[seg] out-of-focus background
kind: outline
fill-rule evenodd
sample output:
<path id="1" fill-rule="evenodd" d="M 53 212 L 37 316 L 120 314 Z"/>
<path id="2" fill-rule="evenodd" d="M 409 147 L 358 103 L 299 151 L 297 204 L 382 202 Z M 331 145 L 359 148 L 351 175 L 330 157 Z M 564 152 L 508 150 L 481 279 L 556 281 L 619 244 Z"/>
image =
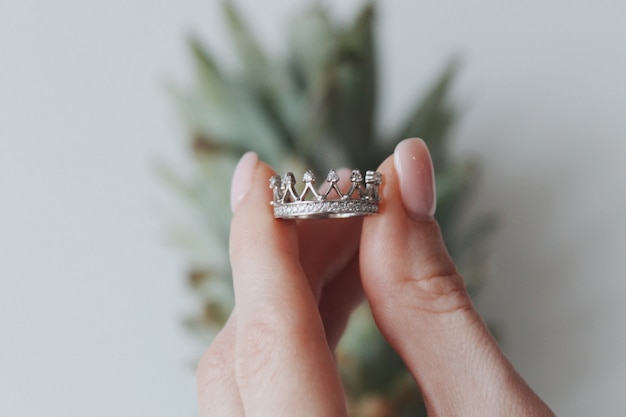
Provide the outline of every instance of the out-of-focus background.
<path id="1" fill-rule="evenodd" d="M 58 0 L 54 3 L 10 0 L 0 3 L 0 414 L 8 416 L 152 416 L 195 415 L 195 393 L 192 361 L 199 346 L 181 325 L 180 318 L 197 307 L 182 279 L 186 263 L 164 238 L 168 220 L 176 217 L 176 201 L 153 172 L 158 160 L 184 170 L 187 165 L 187 133 L 165 89 L 170 82 L 186 84 L 192 72 L 184 35 L 195 32 L 226 57 L 231 55 L 216 1 L 152 2 Z M 465 110 L 453 142 L 454 154 L 481 158 L 484 176 L 473 210 L 498 213 L 501 228 L 493 235 L 490 278 L 477 302 L 485 317 L 497 324 L 504 350 L 529 383 L 561 416 L 625 415 L 626 289 L 624 270 L 626 247 L 626 28 L 622 21 L 626 8 L 620 1 L 564 1 L 509 3 L 485 0 L 426 2 L 379 1 L 380 52 L 383 58 L 382 125 L 396 124 L 415 95 L 427 87 L 453 53 L 461 53 L 465 60 L 453 95 Z M 306 1 L 269 0 L 236 2 L 269 49 L 280 50 L 287 21 Z M 331 6 L 338 16 L 350 16 L 360 1 L 352 0 Z"/>

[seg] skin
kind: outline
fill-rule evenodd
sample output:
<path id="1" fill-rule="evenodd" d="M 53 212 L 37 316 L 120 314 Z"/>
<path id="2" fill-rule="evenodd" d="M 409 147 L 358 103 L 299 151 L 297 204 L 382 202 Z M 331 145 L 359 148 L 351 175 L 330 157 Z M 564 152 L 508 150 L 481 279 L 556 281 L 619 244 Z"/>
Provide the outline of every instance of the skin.
<path id="1" fill-rule="evenodd" d="M 265 164 L 249 156 L 245 173 L 238 172 L 234 181 L 237 185 L 229 246 L 236 302 L 236 306 L 226 325 L 202 357 L 197 372 L 199 416 L 347 416 L 346 403 L 333 352 L 352 311 L 366 296 L 382 334 L 403 359 L 421 390 L 430 416 L 554 416 L 552 412 L 521 378 L 502 353 L 473 306 L 463 282 L 447 252 L 437 223 L 434 219 L 433 192 L 427 184 L 432 182 L 432 167 L 426 147 L 414 141 L 398 145 L 395 157 L 388 158 L 377 170 L 383 174 L 380 214 L 361 219 L 289 221 L 275 220 L 268 204 L 272 197 L 265 183 L 275 172 Z M 412 149 L 411 160 L 431 169 L 409 172 L 414 176 L 407 181 L 402 158 Z M 410 202 L 406 197 L 407 183 L 411 188 Z"/>

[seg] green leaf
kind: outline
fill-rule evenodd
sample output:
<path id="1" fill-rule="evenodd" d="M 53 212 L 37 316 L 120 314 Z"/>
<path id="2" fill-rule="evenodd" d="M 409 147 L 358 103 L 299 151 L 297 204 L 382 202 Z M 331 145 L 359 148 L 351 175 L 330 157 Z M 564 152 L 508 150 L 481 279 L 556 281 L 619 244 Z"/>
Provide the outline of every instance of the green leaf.
<path id="1" fill-rule="evenodd" d="M 191 50 L 199 72 L 202 73 L 210 73 L 217 77 L 221 77 L 220 71 L 215 61 L 206 48 L 202 44 L 196 36 L 192 36 L 188 39 L 188 43 Z"/>
<path id="2" fill-rule="evenodd" d="M 411 137 L 422 137 L 428 145 L 436 167 L 443 167 L 445 162 L 447 133 L 455 120 L 455 114 L 448 102 L 451 86 L 460 66 L 460 61 L 456 58 L 451 60 L 437 81 L 423 99 L 418 102 L 408 116 L 402 127 L 393 137 L 392 146 L 400 140 Z"/>
<path id="3" fill-rule="evenodd" d="M 257 108 L 256 112 L 260 113 L 261 117 L 266 121 L 266 125 L 273 130 L 275 138 L 280 145 L 288 150 L 293 151 L 296 147 L 292 125 L 283 112 L 285 108 L 280 105 L 281 92 L 290 81 L 289 75 L 272 64 L 269 64 L 265 54 L 239 12 L 231 1 L 223 1 L 223 8 L 233 41 L 241 61 L 243 78 L 237 81 L 248 90 L 250 100 Z"/>
<path id="4" fill-rule="evenodd" d="M 232 1 L 226 0 L 222 2 L 224 14 L 237 52 L 242 63 L 242 68 L 245 73 L 249 74 L 252 81 L 256 80 L 263 84 L 267 75 L 267 59 L 263 51 L 257 42 L 255 37 L 248 28 L 249 26 L 244 20 Z"/>
<path id="5" fill-rule="evenodd" d="M 477 252 L 481 252 L 485 239 L 497 229 L 498 225 L 498 221 L 497 216 L 492 213 L 480 215 L 468 226 L 463 229 L 458 235 L 459 235 L 454 241 L 454 246 L 457 256 L 462 263 L 465 258 L 475 258 Z M 485 258 L 484 254 L 480 253 L 479 257 L 481 260 Z"/>
<path id="6" fill-rule="evenodd" d="M 237 155 L 247 150 L 254 150 L 266 161 L 273 164 L 282 160 L 290 151 L 291 147 L 286 144 L 271 118 L 267 117 L 266 109 L 259 105 L 258 95 L 233 78 L 219 79 L 206 71 L 203 77 L 198 77 L 199 85 L 188 93 L 179 93 L 174 96 L 178 102 L 178 106 L 192 132 L 194 150 L 209 153 L 224 150 Z"/>
<path id="7" fill-rule="evenodd" d="M 300 90 L 301 94 L 309 95 L 320 88 L 322 80 L 321 74 L 324 67 L 328 65 L 337 44 L 337 32 L 328 15 L 326 8 L 321 3 L 315 3 L 312 8 L 297 16 L 290 24 L 288 40 L 289 44 L 289 55 L 287 59 L 289 72 L 295 86 Z"/>
<path id="8" fill-rule="evenodd" d="M 373 5 L 369 2 L 360 12 L 353 25 L 345 31 L 339 39 L 339 44 L 327 71 L 329 81 L 325 104 L 329 122 L 329 136 L 342 145 L 347 155 L 350 155 L 352 165 L 364 169 L 379 164 L 381 157 L 375 142 L 376 105 L 377 95 L 377 80 L 376 53 L 373 29 L 375 14 Z"/>
<path id="9" fill-rule="evenodd" d="M 466 197 L 477 179 L 477 164 L 473 162 L 466 162 L 449 167 L 445 170 L 438 170 L 436 177 L 437 201 L 437 209 L 436 216 L 442 227 L 442 231 L 447 239 L 451 237 L 450 232 L 455 224 L 457 219 L 456 215 L 463 198 Z"/>

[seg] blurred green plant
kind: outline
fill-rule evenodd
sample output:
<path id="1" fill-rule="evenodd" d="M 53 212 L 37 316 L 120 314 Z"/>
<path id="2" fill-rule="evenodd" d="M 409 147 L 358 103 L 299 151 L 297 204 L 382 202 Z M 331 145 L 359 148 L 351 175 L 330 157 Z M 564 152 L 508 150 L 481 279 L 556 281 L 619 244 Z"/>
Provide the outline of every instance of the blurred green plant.
<path id="1" fill-rule="evenodd" d="M 227 245 L 230 216 L 228 179 L 238 158 L 246 151 L 253 150 L 278 171 L 304 172 L 308 168 L 321 174 L 333 167 L 346 166 L 366 170 L 379 165 L 401 139 L 418 136 L 425 139 L 432 154 L 436 173 L 438 219 L 450 252 L 464 275 L 471 294 L 480 288 L 485 262 L 482 242 L 493 226 L 492 215 L 460 223 L 467 198 L 477 181 L 477 163 L 453 160 L 448 153 L 449 135 L 458 115 L 448 96 L 458 67 L 456 60 L 450 63 L 423 97 L 419 99 L 400 127 L 390 133 L 380 134 L 376 126 L 379 84 L 374 26 L 375 7 L 373 2 L 366 2 L 353 21 L 344 24 L 333 21 L 324 5 L 316 4 L 293 20 L 287 37 L 288 45 L 286 57 L 268 56 L 231 1 L 223 1 L 223 10 L 240 65 L 236 68 L 225 68 L 195 36 L 188 41 L 195 62 L 196 82 L 192 88 L 175 88 L 172 93 L 191 133 L 195 175 L 189 180 L 162 166 L 160 174 L 192 207 L 193 226 L 172 228 L 172 237 L 188 253 L 191 269 L 187 278 L 203 307 L 201 313 L 187 320 L 188 327 L 209 342 L 224 324 L 234 304 Z M 338 348 L 337 354 L 349 401 L 351 415 L 357 417 L 388 415 L 403 416 L 425 414 L 419 391 L 399 358 L 378 333 L 368 309 L 364 306 L 356 311 Z"/>

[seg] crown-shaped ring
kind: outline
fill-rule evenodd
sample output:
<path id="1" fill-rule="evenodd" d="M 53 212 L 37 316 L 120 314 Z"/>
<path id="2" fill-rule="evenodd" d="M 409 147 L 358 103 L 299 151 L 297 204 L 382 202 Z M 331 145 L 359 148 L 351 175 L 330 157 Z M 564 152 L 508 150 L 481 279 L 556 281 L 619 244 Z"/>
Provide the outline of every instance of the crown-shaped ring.
<path id="1" fill-rule="evenodd" d="M 293 172 L 287 172 L 284 176 L 276 175 L 270 178 L 270 187 L 273 191 L 273 199 L 272 204 L 275 218 L 294 219 L 344 218 L 348 217 L 372 215 L 378 213 L 379 205 L 379 187 L 382 182 L 382 174 L 375 171 L 367 171 L 364 179 L 359 170 L 352 170 L 350 178 L 351 184 L 348 189 L 342 191 L 338 184 L 340 178 L 335 170 L 331 169 L 328 174 L 326 180 L 328 184 L 325 191 L 319 191 L 314 187 L 315 179 L 313 172 L 309 170 L 304 173 L 303 178 L 304 188 L 299 194 L 295 187 L 296 181 Z"/>

